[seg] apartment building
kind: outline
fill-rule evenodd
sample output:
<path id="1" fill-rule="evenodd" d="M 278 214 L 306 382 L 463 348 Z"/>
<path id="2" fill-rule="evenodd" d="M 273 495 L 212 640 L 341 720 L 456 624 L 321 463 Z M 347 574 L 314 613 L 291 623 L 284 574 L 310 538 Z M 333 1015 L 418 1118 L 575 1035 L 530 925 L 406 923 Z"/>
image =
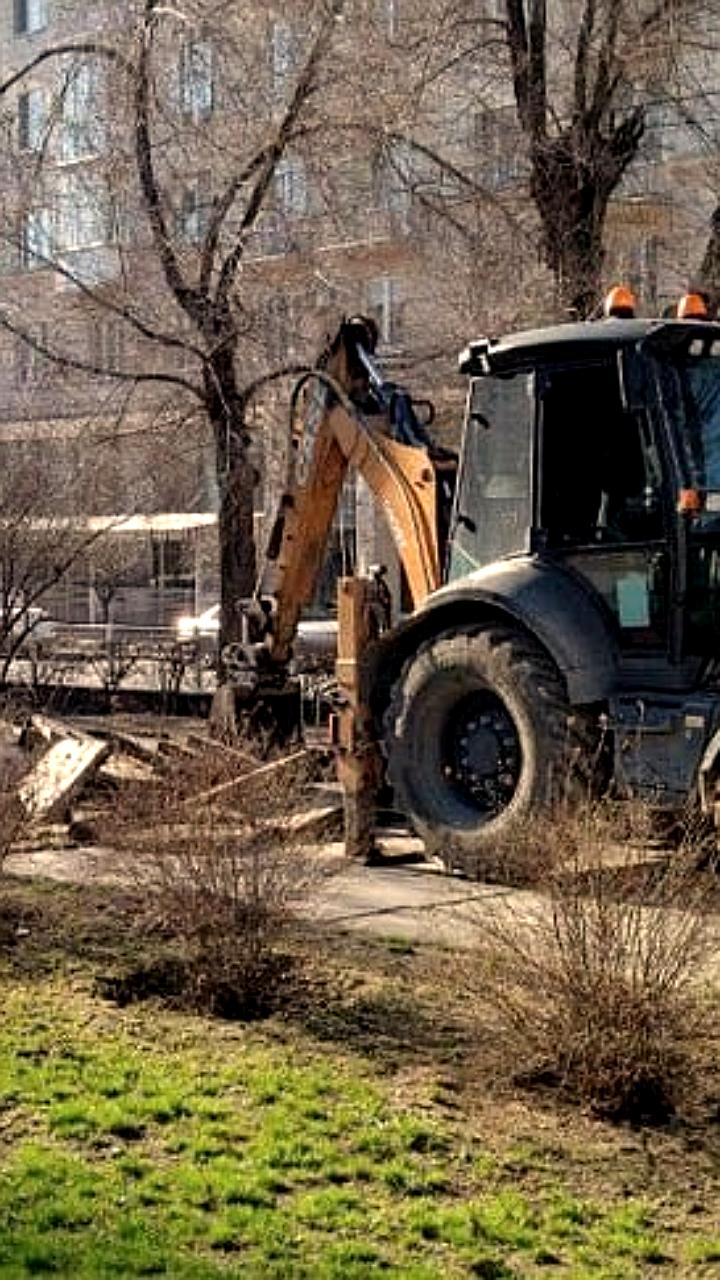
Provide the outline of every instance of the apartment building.
<path id="1" fill-rule="evenodd" d="M 31 443 L 42 506 L 65 520 L 105 519 L 113 531 L 112 551 L 99 542 L 86 562 L 76 563 L 50 607 L 75 621 L 97 618 L 111 589 L 116 616 L 137 622 L 167 622 L 218 597 L 214 544 L 218 497 L 215 443 L 191 387 L 202 377 L 198 336 L 172 290 L 138 181 L 138 116 L 123 60 L 137 55 L 138 6 L 110 0 L 15 0 L 0 6 L 1 81 L 51 48 L 74 46 L 74 52 L 40 61 L 6 97 L 4 157 L 0 182 L 2 310 L 7 322 L 0 331 L 0 451 L 7 470 L 17 465 L 18 442 Z M 232 303 L 245 384 L 284 364 L 312 360 L 326 328 L 356 309 L 375 314 L 387 365 L 440 403 L 440 428 L 451 439 L 462 392 L 452 377 L 454 353 L 473 331 L 525 324 L 552 310 L 550 279 L 532 249 L 534 229 L 523 140 L 507 88 L 475 69 L 446 74 L 410 108 L 406 73 L 420 10 L 408 0 L 365 0 L 340 36 L 296 141 L 284 150 L 259 211 L 242 230 L 244 253 Z M 154 35 L 149 106 L 151 150 L 169 256 L 186 279 L 197 280 L 217 198 L 237 176 L 287 110 L 309 52 L 308 3 L 225 6 L 221 23 L 201 0 L 162 15 Z M 613 201 L 608 230 L 607 275 L 630 277 L 650 308 L 671 299 L 699 259 L 711 204 L 715 58 L 703 52 L 701 91 L 679 103 L 667 86 L 649 104 L 649 125 L 639 157 Z M 247 415 L 263 480 L 256 492 L 258 534 L 283 477 L 288 388 L 280 386 L 252 403 Z M 361 492 L 361 560 L 384 558 L 388 540 Z M 335 551 L 338 564 L 357 556 L 357 503 L 351 494 L 342 512 Z M 225 255 L 240 231 L 236 216 L 221 231 Z M 403 131 L 422 139 L 423 149 L 402 144 Z M 489 0 L 490 17 L 502 17 L 501 0 Z"/>

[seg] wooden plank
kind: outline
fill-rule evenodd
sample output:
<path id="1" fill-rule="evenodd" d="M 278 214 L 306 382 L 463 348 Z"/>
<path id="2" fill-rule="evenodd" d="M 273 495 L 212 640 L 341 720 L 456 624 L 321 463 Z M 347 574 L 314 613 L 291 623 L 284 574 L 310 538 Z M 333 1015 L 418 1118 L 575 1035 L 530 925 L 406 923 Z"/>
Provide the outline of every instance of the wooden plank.
<path id="1" fill-rule="evenodd" d="M 226 761 L 234 759 L 248 768 L 254 768 L 262 766 L 262 761 L 248 751 L 219 740 L 196 733 L 189 733 L 186 740 L 192 746 L 196 746 L 202 751 Z"/>
<path id="2" fill-rule="evenodd" d="M 118 782 L 155 782 L 157 777 L 155 770 L 148 763 L 139 760 L 128 754 L 115 751 L 107 762 L 100 765 L 98 772 L 100 777 L 106 777 Z"/>
<path id="3" fill-rule="evenodd" d="M 95 741 L 93 737 L 85 731 L 74 726 L 70 727 L 67 723 L 40 713 L 32 714 L 30 722 L 30 734 L 36 741 L 39 739 L 50 744 L 71 737 L 78 740 L 84 740 Z"/>
<path id="4" fill-rule="evenodd" d="M 158 747 L 158 738 L 146 738 L 109 726 L 107 731 L 110 740 L 115 748 L 141 761 L 152 764 L 157 763 L 159 754 Z"/>
<path id="5" fill-rule="evenodd" d="M 270 820 L 267 825 L 276 828 L 279 833 L 307 839 L 324 837 L 329 838 L 330 834 L 340 834 L 343 829 L 344 807 L 342 803 L 338 803 L 316 807 L 291 815 L 287 818 Z M 265 825 L 261 820 L 260 825 Z"/>
<path id="6" fill-rule="evenodd" d="M 309 753 L 304 748 L 282 758 L 241 774 L 228 781 L 217 785 L 207 790 L 186 798 L 182 803 L 186 805 L 206 803 L 240 788 L 248 782 L 278 774 L 291 765 L 307 757 Z"/>
<path id="7" fill-rule="evenodd" d="M 47 818 L 66 805 L 109 755 L 111 750 L 110 744 L 87 736 L 80 738 L 73 736 L 67 736 L 60 741 L 55 741 L 32 769 L 19 784 L 17 794 L 28 816 L 34 819 Z"/>

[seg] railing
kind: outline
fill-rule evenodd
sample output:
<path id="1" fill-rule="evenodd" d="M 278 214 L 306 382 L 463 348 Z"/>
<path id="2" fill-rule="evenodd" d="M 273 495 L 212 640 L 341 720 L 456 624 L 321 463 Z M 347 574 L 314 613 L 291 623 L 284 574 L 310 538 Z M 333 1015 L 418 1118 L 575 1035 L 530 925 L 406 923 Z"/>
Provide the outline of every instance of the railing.
<path id="1" fill-rule="evenodd" d="M 8 674 L 9 684 L 33 688 L 78 689 L 101 690 L 109 696 L 119 691 L 151 692 L 170 697 L 182 693 L 211 694 L 216 686 L 215 653 L 208 650 L 199 642 L 179 642 L 173 628 L 118 628 L 110 636 L 102 626 L 87 625 L 78 627 L 58 627 L 52 636 L 35 641 L 29 638 L 12 660 Z"/>
<path id="2" fill-rule="evenodd" d="M 427 229 L 427 212 L 416 202 L 403 209 L 394 210 L 374 208 L 359 210 L 349 210 L 340 217 L 323 214 L 300 216 L 277 213 L 268 213 L 261 217 L 248 239 L 246 253 L 248 258 L 276 257 L 309 249 L 322 250 L 345 247 L 355 244 L 365 246 L 402 239 L 419 233 Z"/>

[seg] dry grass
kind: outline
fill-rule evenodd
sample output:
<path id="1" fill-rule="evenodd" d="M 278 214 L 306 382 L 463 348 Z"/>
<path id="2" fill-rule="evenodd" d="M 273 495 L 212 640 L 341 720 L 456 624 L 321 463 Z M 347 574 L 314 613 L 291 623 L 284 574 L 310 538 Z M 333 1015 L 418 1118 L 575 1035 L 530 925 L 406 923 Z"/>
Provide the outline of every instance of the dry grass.
<path id="1" fill-rule="evenodd" d="M 226 1016 L 247 1018 L 262 1015 L 274 1008 L 288 984 L 291 961 L 282 946 L 290 927 L 326 870 L 298 843 L 287 820 L 303 778 L 296 767 L 246 782 L 217 797 L 198 801 L 193 798 L 225 781 L 229 766 L 201 768 L 196 765 L 178 770 L 139 797 L 118 806 L 113 818 L 115 846 L 122 845 L 119 874 L 144 895 L 153 924 L 172 941 L 172 963 L 166 975 L 186 1004 Z"/>
<path id="2" fill-rule="evenodd" d="M 12 731 L 10 718 L 12 707 L 0 701 L 0 871 L 15 842 L 21 837 L 27 825 L 27 817 L 23 808 L 16 795 L 16 785 L 28 765 L 16 746 Z"/>
<path id="3" fill-rule="evenodd" d="M 4 865 L 17 841 L 21 839 L 27 830 L 28 824 L 27 814 L 11 786 L 14 775 L 10 773 L 0 778 L 0 946 L 13 940 L 17 922 L 13 911 L 6 902 L 2 888 Z M 0 757 L 0 769 L 4 763 Z"/>
<path id="4" fill-rule="evenodd" d="M 484 923 L 476 985 L 482 1005 L 491 1009 L 506 1063 L 515 1079 L 556 1085 L 603 1116 L 645 1123 L 666 1121 L 688 1097 L 693 1079 L 694 1039 L 701 1034 L 704 1012 L 701 983 L 714 944 L 704 906 L 708 883 L 681 850 L 672 860 L 642 866 L 633 846 L 618 847 L 616 818 L 606 810 L 590 810 L 534 835 L 535 840 L 555 848 L 554 867 L 543 876 L 538 893 L 510 907 L 501 901 L 490 923 Z"/>

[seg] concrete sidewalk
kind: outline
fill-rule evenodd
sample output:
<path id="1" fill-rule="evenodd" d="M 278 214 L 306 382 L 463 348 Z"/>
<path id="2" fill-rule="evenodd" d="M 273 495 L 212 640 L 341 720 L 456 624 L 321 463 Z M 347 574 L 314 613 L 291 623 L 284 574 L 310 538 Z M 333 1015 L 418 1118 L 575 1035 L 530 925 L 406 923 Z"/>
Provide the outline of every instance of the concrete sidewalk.
<path id="1" fill-rule="evenodd" d="M 542 903 L 540 895 L 498 885 L 475 883 L 445 873 L 438 865 L 390 863 L 379 866 L 366 866 L 344 860 L 341 842 L 317 846 L 318 857 L 326 864 L 329 873 L 309 905 L 307 914 L 331 928 L 358 930 L 380 936 L 400 938 L 456 948 L 473 946 L 483 920 L 504 909 L 527 918 L 533 916 Z M 19 851 L 6 860 L 5 870 L 12 875 L 44 878 L 67 883 L 119 883 L 117 854 L 100 848 L 46 848 L 34 851 Z"/>

